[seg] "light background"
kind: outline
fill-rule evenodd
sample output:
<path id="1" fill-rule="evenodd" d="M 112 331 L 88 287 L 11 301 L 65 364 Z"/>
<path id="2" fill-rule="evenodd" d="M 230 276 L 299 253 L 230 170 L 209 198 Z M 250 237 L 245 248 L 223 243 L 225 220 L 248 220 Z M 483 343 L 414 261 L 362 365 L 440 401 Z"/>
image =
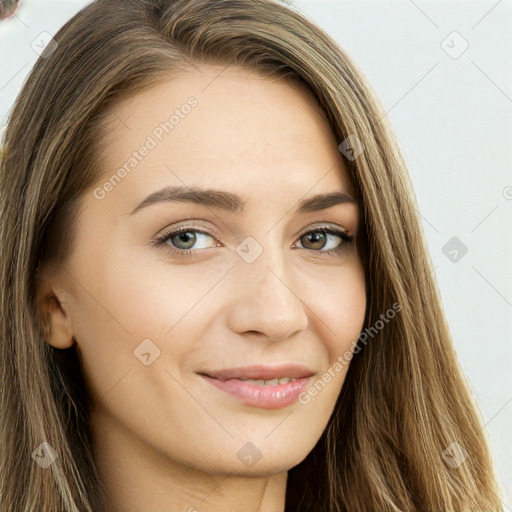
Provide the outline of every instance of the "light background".
<path id="1" fill-rule="evenodd" d="M 335 38 L 366 76 L 376 91 L 396 132 L 412 178 L 437 279 L 458 355 L 480 405 L 503 494 L 504 511 L 512 508 L 512 270 L 512 0 L 485 1 L 341 0 L 294 0 L 290 8 L 298 8 Z M 88 1 L 80 0 L 22 0 L 15 17 L 0 23 L 0 123 L 4 123 L 7 114 L 37 56 L 31 45 L 45 32 L 52 35 Z M 454 263 L 443 252 L 443 247 L 453 237 L 457 237 L 469 250 Z M 466 43 L 470 46 L 458 56 Z"/>

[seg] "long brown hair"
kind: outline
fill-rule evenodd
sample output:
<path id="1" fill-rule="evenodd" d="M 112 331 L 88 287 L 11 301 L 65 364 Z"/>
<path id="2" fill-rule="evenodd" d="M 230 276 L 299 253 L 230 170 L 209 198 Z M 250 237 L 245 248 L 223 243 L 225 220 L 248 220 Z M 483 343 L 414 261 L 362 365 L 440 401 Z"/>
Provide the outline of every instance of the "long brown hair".
<path id="1" fill-rule="evenodd" d="M 269 77 L 300 81 L 312 91 L 325 113 L 339 143 L 354 134 L 366 147 L 357 158 L 344 158 L 363 208 L 360 244 L 364 245 L 368 303 L 364 329 L 377 325 L 382 314 L 398 302 L 401 311 L 369 340 L 360 339 L 334 410 L 323 435 L 309 455 L 289 472 L 285 510 L 313 512 L 353 511 L 502 511 L 482 424 L 456 359 L 440 300 L 406 167 L 383 109 L 362 73 L 333 39 L 292 8 L 273 0 L 96 0 L 67 22 L 34 66 L 12 110 L 4 136 L 0 175 L 1 211 L 1 432 L 0 509 L 11 512 L 105 512 L 105 492 L 92 456 L 87 397 L 76 349 L 58 350 L 44 341 L 47 327 L 37 300 L 38 270 L 45 264 L 62 264 L 71 253 L 80 200 L 104 172 L 99 158 L 105 121 L 119 101 L 185 67 L 202 63 L 236 66 Z M 35 463 L 31 454 L 46 441 L 59 457 L 45 470 Z M 469 456 L 458 468 L 447 464 L 442 454 L 452 443 L 459 443 Z"/>

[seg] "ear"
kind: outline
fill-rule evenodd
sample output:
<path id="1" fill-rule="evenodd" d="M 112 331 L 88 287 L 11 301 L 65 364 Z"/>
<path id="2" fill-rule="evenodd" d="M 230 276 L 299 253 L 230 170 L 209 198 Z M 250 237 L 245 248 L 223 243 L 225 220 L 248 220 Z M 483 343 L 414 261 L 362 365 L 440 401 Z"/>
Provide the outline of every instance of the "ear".
<path id="1" fill-rule="evenodd" d="M 67 293 L 64 289 L 56 287 L 56 275 L 50 275 L 44 272 L 38 272 L 37 283 L 37 303 L 39 320 L 41 325 L 44 339 L 55 348 L 64 349 L 70 348 L 74 343 L 73 332 L 71 320 L 67 310 L 66 299 Z"/>

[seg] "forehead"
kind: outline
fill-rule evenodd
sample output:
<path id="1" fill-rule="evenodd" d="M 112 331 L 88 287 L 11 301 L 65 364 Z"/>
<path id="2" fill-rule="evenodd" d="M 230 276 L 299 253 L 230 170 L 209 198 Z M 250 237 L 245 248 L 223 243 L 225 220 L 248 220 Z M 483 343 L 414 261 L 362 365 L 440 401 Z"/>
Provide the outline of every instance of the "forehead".
<path id="1" fill-rule="evenodd" d="M 151 192 L 157 187 L 172 184 L 209 186 L 229 189 L 253 197 L 260 195 L 268 200 L 283 200 L 283 190 L 305 195 L 312 188 L 323 191 L 341 190 L 353 195 L 353 187 L 328 121 L 311 93 L 302 85 L 263 77 L 234 68 L 203 66 L 169 75 L 168 79 L 150 87 L 122 101 L 113 109 L 106 125 L 102 142 L 101 161 L 107 177 L 124 167 L 123 178 L 117 188 L 137 197 Z"/>

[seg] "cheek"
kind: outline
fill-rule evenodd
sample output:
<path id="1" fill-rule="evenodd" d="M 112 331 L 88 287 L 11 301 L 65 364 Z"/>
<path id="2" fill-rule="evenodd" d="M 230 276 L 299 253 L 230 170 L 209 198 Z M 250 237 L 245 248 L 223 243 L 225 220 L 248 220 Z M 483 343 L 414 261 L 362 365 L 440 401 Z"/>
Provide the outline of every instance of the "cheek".
<path id="1" fill-rule="evenodd" d="M 318 317 L 317 327 L 318 331 L 318 336 L 323 342 L 328 352 L 330 364 L 348 350 L 352 350 L 363 327 L 367 303 L 364 271 L 361 265 L 357 263 L 341 272 L 333 274 L 330 280 L 324 282 L 323 293 L 309 294 L 315 298 L 311 308 Z"/>
<path id="2" fill-rule="evenodd" d="M 179 323 L 185 322 L 195 314 L 195 309 L 206 296 L 211 294 L 220 276 L 229 270 L 230 264 L 204 266 L 191 264 L 180 264 L 166 260 L 165 253 L 157 253 L 158 257 L 150 258 L 142 251 L 129 258 L 119 259 L 117 263 L 110 264 L 108 274 L 104 276 L 105 287 L 116 291 L 112 306 L 122 318 L 130 331 L 137 332 L 146 329 L 159 336 L 163 336 Z"/>
<path id="3" fill-rule="evenodd" d="M 112 258 L 95 265 L 96 272 L 81 276 L 77 267 L 74 272 L 82 282 L 88 282 L 86 293 L 85 287 L 77 286 L 72 314 L 74 334 L 82 357 L 86 379 L 93 396 L 100 397 L 106 393 L 132 368 L 144 367 L 142 361 L 154 361 L 169 367 L 180 368 L 195 349 L 194 340 L 200 340 L 205 325 L 209 321 L 201 305 L 225 270 L 217 269 L 199 273 L 191 266 L 163 267 L 161 272 L 156 271 L 154 266 L 135 262 L 129 258 Z M 172 362 L 167 349 L 172 343 Z"/>
<path id="4" fill-rule="evenodd" d="M 299 398 L 299 402 L 307 408 L 312 407 L 315 414 L 327 419 L 331 414 L 340 392 L 360 333 L 363 327 L 366 310 L 366 293 L 364 271 L 361 265 L 357 262 L 352 268 L 345 267 L 342 272 L 332 274 L 331 278 L 324 288 L 325 292 L 317 298 L 311 307 L 315 310 L 317 320 L 315 324 L 318 337 L 322 342 L 328 361 L 308 389 L 303 392 Z"/>

